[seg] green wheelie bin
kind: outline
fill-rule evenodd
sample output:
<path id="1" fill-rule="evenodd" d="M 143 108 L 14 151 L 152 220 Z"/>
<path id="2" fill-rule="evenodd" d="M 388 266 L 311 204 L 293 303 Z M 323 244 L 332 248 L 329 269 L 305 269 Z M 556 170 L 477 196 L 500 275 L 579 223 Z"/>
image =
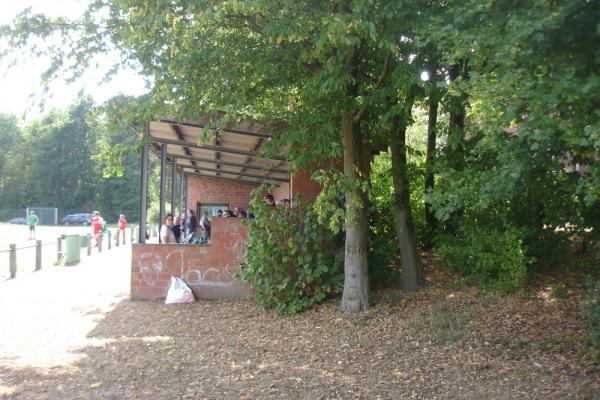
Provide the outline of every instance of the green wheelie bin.
<path id="1" fill-rule="evenodd" d="M 65 236 L 66 250 L 65 265 L 77 265 L 80 261 L 80 236 L 77 234 L 71 234 Z"/>

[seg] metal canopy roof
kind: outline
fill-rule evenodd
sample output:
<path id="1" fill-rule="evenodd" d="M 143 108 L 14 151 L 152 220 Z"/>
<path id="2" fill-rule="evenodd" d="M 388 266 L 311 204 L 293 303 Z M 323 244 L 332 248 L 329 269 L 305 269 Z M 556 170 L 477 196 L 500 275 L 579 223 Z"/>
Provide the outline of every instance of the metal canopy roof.
<path id="1" fill-rule="evenodd" d="M 285 153 L 266 157 L 258 157 L 260 148 L 283 128 L 283 123 L 272 121 L 259 122 L 249 120 L 228 124 L 215 130 L 207 128 L 214 125 L 214 117 L 204 116 L 199 121 L 182 123 L 167 119 L 149 122 L 149 141 L 166 146 L 168 160 L 175 160 L 177 167 L 181 168 L 185 173 L 209 178 L 226 180 L 257 185 L 264 182 L 278 184 L 284 182 L 289 182 L 289 169 Z M 199 141 L 203 134 L 208 137 L 208 141 Z"/>

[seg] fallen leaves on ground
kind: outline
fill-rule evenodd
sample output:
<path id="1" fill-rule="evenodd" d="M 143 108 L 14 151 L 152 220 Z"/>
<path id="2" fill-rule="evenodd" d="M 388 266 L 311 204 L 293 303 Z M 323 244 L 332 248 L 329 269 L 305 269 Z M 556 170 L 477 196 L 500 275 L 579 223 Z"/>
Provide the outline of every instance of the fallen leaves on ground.
<path id="1" fill-rule="evenodd" d="M 439 283 L 415 292 L 384 290 L 373 293 L 373 307 L 364 313 L 354 315 L 338 313 L 338 299 L 332 299 L 301 315 L 282 317 L 261 309 L 251 300 L 200 301 L 185 305 L 166 305 L 159 302 L 135 302 L 124 300 L 103 318 L 88 336 L 100 344 L 77 349 L 86 356 L 70 368 L 37 369 L 0 367 L 3 388 L 9 389 L 3 399 L 318 399 L 452 399 L 600 399 L 600 368 L 585 362 L 584 334 L 579 304 L 582 290 L 571 290 L 567 297 L 550 301 L 539 290 L 532 288 L 507 296 L 486 295 L 472 288 L 452 290 Z"/>

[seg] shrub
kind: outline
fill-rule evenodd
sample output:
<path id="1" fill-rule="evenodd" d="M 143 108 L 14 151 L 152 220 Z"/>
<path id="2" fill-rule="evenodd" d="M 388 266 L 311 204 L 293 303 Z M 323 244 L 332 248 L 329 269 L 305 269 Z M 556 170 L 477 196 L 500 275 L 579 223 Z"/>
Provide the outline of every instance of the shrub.
<path id="1" fill-rule="evenodd" d="M 447 235 L 440 238 L 435 250 L 444 257 L 446 263 L 460 272 L 466 277 L 467 282 L 476 284 L 485 289 L 495 291 L 509 291 L 520 287 L 524 284 L 527 274 L 527 265 L 532 261 L 526 255 L 519 231 L 513 228 L 509 228 L 502 232 L 494 230 L 477 229 L 460 229 L 458 236 Z"/>
<path id="2" fill-rule="evenodd" d="M 253 288 L 253 296 L 263 307 L 275 309 L 280 315 L 290 315 L 303 311 L 324 299 L 330 294 L 340 293 L 343 286 L 343 253 L 338 254 L 339 239 L 325 227 L 317 222 L 315 212 L 299 198 L 294 199 L 292 208 L 272 207 L 264 202 L 262 198 L 265 188 L 260 188 L 254 191 L 252 202 L 252 210 L 256 220 L 246 222 L 249 238 L 246 257 L 237 275 Z"/>

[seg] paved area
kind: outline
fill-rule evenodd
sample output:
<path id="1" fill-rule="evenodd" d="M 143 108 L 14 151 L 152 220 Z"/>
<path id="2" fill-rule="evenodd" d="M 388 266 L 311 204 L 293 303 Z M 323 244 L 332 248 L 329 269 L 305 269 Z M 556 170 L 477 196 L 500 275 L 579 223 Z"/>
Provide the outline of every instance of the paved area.
<path id="1" fill-rule="evenodd" d="M 91 342 L 87 335 L 94 328 L 98 321 L 120 301 L 128 296 L 129 290 L 130 262 L 131 246 L 124 246 L 83 258 L 79 265 L 68 267 L 53 267 L 45 268 L 38 272 L 18 275 L 16 279 L 0 281 L 0 366 L 14 368 L 24 367 L 49 368 L 60 366 L 68 367 L 82 355 L 72 351 Z M 2 380 L 0 378 L 0 395 L 3 394 Z"/>

